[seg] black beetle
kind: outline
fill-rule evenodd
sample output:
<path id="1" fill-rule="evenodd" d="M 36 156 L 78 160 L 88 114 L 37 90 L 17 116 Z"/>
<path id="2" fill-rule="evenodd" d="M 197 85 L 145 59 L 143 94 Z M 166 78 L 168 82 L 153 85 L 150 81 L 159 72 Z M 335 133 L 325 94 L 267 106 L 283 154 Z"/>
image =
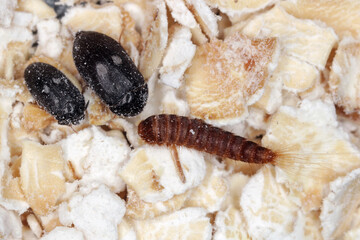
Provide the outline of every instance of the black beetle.
<path id="1" fill-rule="evenodd" d="M 24 73 L 25 82 L 29 91 L 39 105 L 52 115 L 53 115 L 60 125 L 79 124 L 84 117 L 84 113 L 86 108 L 85 103 L 85 99 L 77 87 L 67 78 L 65 74 L 52 65 L 42 62 L 34 62 L 27 66 Z"/>
<path id="2" fill-rule="evenodd" d="M 146 104 L 148 93 L 148 87 L 142 75 L 126 52 L 120 44 L 109 36 L 97 32 L 89 31 L 81 31 L 76 34 L 73 49 L 73 58 L 77 69 L 81 76 L 104 103 L 108 105 L 111 111 L 120 116 L 129 117 L 138 115 L 143 109 Z"/>

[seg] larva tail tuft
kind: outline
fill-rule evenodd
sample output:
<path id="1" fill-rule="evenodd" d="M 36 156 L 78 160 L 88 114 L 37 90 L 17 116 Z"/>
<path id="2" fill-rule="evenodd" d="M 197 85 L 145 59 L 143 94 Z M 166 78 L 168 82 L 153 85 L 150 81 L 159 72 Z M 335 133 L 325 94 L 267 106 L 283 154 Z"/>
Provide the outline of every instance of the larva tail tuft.
<path id="1" fill-rule="evenodd" d="M 309 153 L 303 153 L 296 151 L 297 152 L 289 151 L 285 151 L 283 152 L 277 152 L 273 164 L 278 167 L 286 173 L 289 177 L 294 178 L 300 178 L 304 176 L 310 176 L 316 173 L 318 178 L 322 178 L 321 176 L 328 178 L 328 174 L 334 172 L 334 170 L 327 160 L 326 154 Z"/>

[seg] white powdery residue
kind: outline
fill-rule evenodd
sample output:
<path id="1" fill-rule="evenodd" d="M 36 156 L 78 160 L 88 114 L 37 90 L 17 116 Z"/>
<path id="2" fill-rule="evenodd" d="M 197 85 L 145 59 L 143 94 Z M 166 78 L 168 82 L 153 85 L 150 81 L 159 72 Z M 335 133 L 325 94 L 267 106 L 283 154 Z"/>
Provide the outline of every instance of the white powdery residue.
<path id="1" fill-rule="evenodd" d="M 86 195 L 82 195 L 78 194 L 73 196 L 68 203 L 63 203 L 59 209 L 59 214 L 60 222 L 65 225 L 74 224 L 74 227 L 82 232 L 87 240 L 96 240 L 100 239 L 105 240 L 110 240 L 117 239 L 118 233 L 117 225 L 121 222 L 126 210 L 124 201 L 120 197 L 113 193 L 106 186 L 102 185 L 97 189 L 92 191 Z"/>
<path id="2" fill-rule="evenodd" d="M 212 228 L 210 223 L 210 219 L 206 215 L 206 211 L 201 208 L 186 208 L 167 215 L 165 215 L 152 219 L 138 221 L 134 221 L 135 228 L 138 235 L 143 239 L 177 239 L 182 240 L 189 239 L 210 240 L 212 236 Z"/>
<path id="3" fill-rule="evenodd" d="M 65 182 L 65 178 L 63 174 L 63 173 L 62 169 L 61 171 L 53 171 L 49 173 L 59 178 L 60 179 L 64 180 Z"/>
<path id="4" fill-rule="evenodd" d="M 10 123 L 12 128 L 20 128 L 21 126 L 21 120 L 24 104 L 20 102 L 19 102 L 14 105 L 11 115 Z"/>
<path id="5" fill-rule="evenodd" d="M 0 86 L 0 96 L 10 98 L 15 98 L 16 96 L 17 95 L 22 93 L 24 91 L 21 88 L 16 85 L 15 84 L 13 88 L 5 88 Z M 10 80 L 8 81 L 17 81 L 12 79 Z M 0 61 L 2 60 L 1 58 Z"/>
<path id="6" fill-rule="evenodd" d="M 71 162 L 73 168 L 77 177 L 82 177 L 84 174 L 84 162 L 89 152 L 90 146 L 90 142 L 92 138 L 92 130 L 88 128 L 71 135 L 59 142 L 59 143 L 62 148 L 63 152 L 63 156 L 65 160 Z"/>
<path id="7" fill-rule="evenodd" d="M 0 51 L 1 51 L 7 47 L 8 43 L 13 42 L 23 42 L 32 41 L 33 39 L 33 35 L 31 31 L 28 28 L 16 26 L 14 26 L 10 28 L 4 28 L 0 27 L 0 37 L 1 35 L 0 42 Z"/>
<path id="8" fill-rule="evenodd" d="M 256 47 L 252 45 L 251 39 L 240 36 L 235 36 L 235 34 L 233 38 L 228 38 L 224 41 L 226 42 L 228 46 L 225 51 L 224 54 L 225 59 L 227 59 L 227 62 L 233 62 L 237 68 L 241 67 L 239 68 L 244 69 L 243 64 L 247 62 L 248 61 L 250 57 L 254 56 L 254 53 L 257 53 L 258 51 Z M 234 62 L 234 60 L 238 60 L 236 61 Z"/>
<path id="9" fill-rule="evenodd" d="M 40 238 L 40 237 L 42 234 L 42 228 L 39 221 L 35 216 L 34 214 L 30 214 L 26 216 L 26 221 L 29 226 L 29 227 L 32 231 L 36 237 Z"/>
<path id="10" fill-rule="evenodd" d="M 249 115 L 246 119 L 247 124 L 252 127 L 256 129 L 260 129 L 264 130 L 267 129 L 267 123 L 265 122 L 266 114 L 264 110 L 257 108 L 251 107 L 253 108 L 249 108 Z"/>
<path id="11" fill-rule="evenodd" d="M 100 182 L 105 184 L 109 187 L 115 192 L 119 192 L 124 190 L 125 184 L 122 180 L 118 173 L 123 165 L 125 160 L 129 158 L 130 149 L 125 139 L 119 137 L 107 136 L 104 131 L 97 127 L 94 126 L 92 127 L 93 137 L 91 141 L 89 153 L 84 162 L 84 168 L 86 169 L 86 173 L 83 177 L 82 182 L 85 184 L 92 181 Z"/>
<path id="12" fill-rule="evenodd" d="M 64 4 L 70 6 L 74 7 L 73 6 L 77 3 L 77 0 L 60 0 L 58 4 Z"/>
<path id="13" fill-rule="evenodd" d="M 33 23 L 34 18 L 33 14 L 26 12 L 21 12 L 15 11 L 14 14 L 12 23 L 14 26 L 23 27 L 31 27 L 31 26 Z"/>
<path id="14" fill-rule="evenodd" d="M 261 4 L 255 7 L 254 6 L 250 7 L 245 7 L 236 9 L 229 7 L 228 8 L 225 4 L 226 7 L 222 6 L 215 2 L 211 1 L 209 3 L 212 7 L 217 8 L 222 12 L 227 14 L 229 17 L 231 22 L 235 23 L 242 19 L 248 14 L 257 12 L 279 1 L 277 0 L 269 0 L 267 1 L 254 1 L 254 3 L 257 2 L 261 3 Z M 297 1 L 295 0 L 287 0 L 290 1 Z"/>
<path id="15" fill-rule="evenodd" d="M 216 202 L 215 200 L 211 205 L 207 207 L 207 209 L 211 214 L 220 210 L 223 203 L 227 197 L 229 192 L 229 186 L 228 182 L 225 182 L 225 178 L 226 173 L 224 170 L 214 166 L 214 167 L 213 171 L 211 175 L 211 179 L 222 179 L 224 182 L 224 187 L 226 187 L 226 191 L 221 195 L 219 197 L 219 192 L 218 194 L 219 188 L 222 186 L 220 184 L 213 186 L 215 187 L 208 188 L 209 190 L 208 195 L 213 196 L 216 198 Z"/>
<path id="16" fill-rule="evenodd" d="M 0 0 L 0 25 L 7 28 L 10 27 L 14 13 L 14 11 L 17 5 L 17 1 L 13 0 Z"/>
<path id="17" fill-rule="evenodd" d="M 73 228 L 63 227 L 56 227 L 55 229 L 48 233 L 39 240 L 43 240 L 82 240 L 84 239 L 83 234 L 79 231 Z"/>
<path id="18" fill-rule="evenodd" d="M 212 12 L 211 8 L 206 4 L 204 0 L 186 0 L 187 2 L 193 6 L 197 13 L 204 23 L 208 29 L 210 31 L 206 34 L 209 34 L 211 38 L 214 38 L 219 34 L 217 21 L 220 19 L 214 12 Z"/>
<path id="19" fill-rule="evenodd" d="M 221 127 L 234 125 L 241 124 L 248 116 L 249 115 L 248 108 L 245 108 L 243 113 L 242 113 L 241 117 L 225 119 L 217 120 L 213 120 L 205 119 L 205 122 L 213 125 L 217 127 Z"/>
<path id="20" fill-rule="evenodd" d="M 63 133 L 60 129 L 54 128 L 53 129 L 51 125 L 49 132 L 43 133 L 45 132 L 40 132 L 39 134 L 42 141 L 46 144 L 53 144 L 58 142 L 64 138 L 64 131 Z"/>
<path id="21" fill-rule="evenodd" d="M 137 128 L 135 125 L 128 121 L 122 118 L 116 118 L 112 120 L 112 124 L 116 125 L 115 129 L 120 128 L 118 129 L 122 129 L 125 131 L 127 140 L 129 141 L 131 146 L 135 148 L 141 145 L 142 145 L 142 141 L 137 132 Z"/>
<path id="22" fill-rule="evenodd" d="M 330 78 L 329 85 L 332 92 L 333 98 L 335 102 L 341 105 L 346 113 L 351 113 L 355 110 L 359 108 L 359 93 L 360 91 L 358 82 L 360 81 L 360 69 L 359 71 L 360 58 L 359 53 L 356 49 L 360 46 L 360 41 L 349 37 L 343 39 L 340 43 L 333 62 L 331 68 Z"/>
<path id="23" fill-rule="evenodd" d="M 143 27 L 145 20 L 145 15 L 144 11 L 138 4 L 130 2 L 127 2 L 122 4 L 122 7 L 129 13 L 131 17 L 135 22 L 136 26 L 136 30 L 138 30 L 140 31 L 142 25 Z"/>
<path id="24" fill-rule="evenodd" d="M 129 47 L 130 45 L 130 51 L 129 55 L 132 60 L 137 68 L 139 65 L 140 55 L 139 51 L 133 43 L 129 41 L 127 44 Z"/>
<path id="25" fill-rule="evenodd" d="M 95 186 L 101 182 L 111 188 L 115 192 L 119 192 L 124 189 L 125 185 L 118 173 L 130 153 L 130 149 L 122 135 L 118 136 L 109 136 L 102 130 L 98 127 L 93 126 L 93 127 L 85 129 L 75 134 L 73 134 L 60 142 L 63 152 L 64 159 L 71 162 L 77 176 L 77 177 L 81 178 L 80 185 L 89 185 L 93 182 Z"/>
<path id="26" fill-rule="evenodd" d="M 226 234 L 226 233 L 228 226 L 227 227 L 225 221 L 227 217 L 224 211 L 218 211 L 216 215 L 214 226 L 215 232 L 213 236 L 213 239 L 216 240 L 223 239 L 227 239 Z"/>
<path id="27" fill-rule="evenodd" d="M 337 128 L 338 124 L 336 117 L 336 112 L 334 104 L 330 101 L 316 100 L 311 100 L 305 99 L 300 103 L 299 108 L 296 109 L 292 107 L 284 106 L 279 109 L 279 111 L 283 111 L 290 115 L 305 122 L 310 122 L 316 125 L 315 126 Z"/>
<path id="28" fill-rule="evenodd" d="M 129 231 L 126 235 L 119 239 L 120 240 L 137 240 L 136 232 L 133 230 L 134 231 Z"/>
<path id="29" fill-rule="evenodd" d="M 205 177 L 206 171 L 206 166 L 203 155 L 200 152 L 184 147 L 177 148 L 179 159 L 183 172 L 185 176 L 186 182 L 182 183 L 175 168 L 170 151 L 167 151 L 167 165 L 171 165 L 165 167 L 163 164 L 164 159 L 159 158 L 153 159 L 159 162 L 155 165 L 159 168 L 154 171 L 159 172 L 163 172 L 160 177 L 159 183 L 168 191 L 170 191 L 172 196 L 175 194 L 182 194 L 187 190 L 194 187 L 199 185 Z M 173 171 L 169 171 L 166 169 L 173 169 Z"/>
<path id="30" fill-rule="evenodd" d="M 196 46 L 192 43 L 191 38 L 191 33 L 189 28 L 184 27 L 180 27 L 176 29 L 171 41 L 168 47 L 164 58 L 163 59 L 162 66 L 159 71 L 161 76 L 160 75 L 160 80 L 164 83 L 170 86 L 175 88 L 179 88 L 181 84 L 181 79 L 185 71 L 190 64 L 195 54 Z"/>
<path id="31" fill-rule="evenodd" d="M 158 16 L 159 18 L 160 25 L 159 30 L 161 34 L 160 35 L 160 40 L 159 49 L 165 49 L 167 45 L 168 41 L 168 27 L 167 12 L 165 3 L 161 0 L 155 0 L 154 3 L 159 12 Z"/>
<path id="32" fill-rule="evenodd" d="M 303 227 L 299 233 L 299 226 L 304 223 L 299 216 L 299 209 L 288 197 L 283 187 L 276 182 L 273 173 L 272 167 L 264 167 L 252 177 L 243 189 L 240 201 L 240 205 L 243 211 L 248 227 L 249 236 L 255 239 L 302 239 Z"/>
<path id="33" fill-rule="evenodd" d="M 78 5 L 73 7 L 68 11 L 67 11 L 65 16 L 62 19 L 62 23 L 66 25 L 77 15 L 83 12 L 90 11 L 92 10 L 95 11 L 102 13 L 111 13 L 113 14 L 120 13 L 121 10 L 116 5 L 112 5 L 104 6 L 99 8 L 95 8 L 90 4 L 88 4 L 84 6 L 82 5 Z"/>
<path id="34" fill-rule="evenodd" d="M 322 234 L 325 239 L 334 239 L 341 238 L 342 234 L 350 228 L 352 216 L 355 214 L 360 202 L 360 169 L 356 169 L 344 177 L 337 178 L 337 179 L 330 183 L 330 193 L 324 198 L 320 216 L 322 228 Z"/>
<path id="35" fill-rule="evenodd" d="M 78 190 L 79 186 L 79 182 L 80 181 L 76 180 L 72 182 L 65 182 L 65 191 L 58 200 L 58 202 L 68 201 L 77 190 Z"/>
<path id="36" fill-rule="evenodd" d="M 190 28 L 194 28 L 198 25 L 193 15 L 189 9 L 186 6 L 183 0 L 164 0 L 171 11 L 171 14 L 175 21 L 186 27 Z"/>
<path id="37" fill-rule="evenodd" d="M 24 201 L 12 199 L 8 199 L 1 197 L 0 198 L 0 205 L 7 209 L 8 210 L 14 211 L 18 213 L 19 214 L 21 214 L 28 210 L 29 206 L 30 207 L 28 203 Z"/>
<path id="38" fill-rule="evenodd" d="M 0 129 L 0 140 L 1 144 L 0 149 L 0 179 L 2 179 L 4 173 L 6 168 L 10 161 L 11 156 L 10 155 L 10 149 L 8 145 L 8 136 L 7 132 L 9 120 L 9 116 L 12 110 L 12 105 L 14 101 L 14 99 L 1 97 L 0 100 L 0 110 L 1 118 L 4 118 L 1 122 Z"/>
<path id="39" fill-rule="evenodd" d="M 250 239 L 246 230 L 247 228 L 242 216 L 241 217 L 241 212 L 234 207 L 230 205 L 223 211 L 219 211 L 216 215 L 214 226 L 215 233 L 213 235 L 213 240 L 231 240 L 246 239 Z"/>
<path id="40" fill-rule="evenodd" d="M 55 19 L 47 19 L 49 20 L 44 20 L 40 21 L 37 25 L 39 44 L 37 48 L 37 55 L 44 55 L 54 59 L 58 58 L 61 54 L 64 46 L 63 45 L 62 40 L 60 36 L 60 24 L 59 20 Z"/>
<path id="41" fill-rule="evenodd" d="M 259 37 L 263 36 L 270 37 L 278 37 L 284 47 L 285 52 L 289 55 L 316 66 L 318 69 L 323 70 L 332 48 L 338 40 L 338 38 L 333 29 L 317 25 L 314 21 L 299 19 L 292 16 L 279 6 L 275 5 L 272 9 L 262 14 L 259 14 L 244 25 L 242 32 L 247 35 L 254 37 Z"/>
<path id="42" fill-rule="evenodd" d="M 189 115 L 190 110 L 188 104 L 185 100 L 181 99 L 176 96 L 176 90 L 172 89 L 168 89 L 170 90 L 164 91 L 162 102 L 160 107 L 160 111 L 163 113 L 174 114 L 182 116 L 186 116 Z"/>
<path id="43" fill-rule="evenodd" d="M 345 233 L 344 239 L 347 240 L 353 240 L 360 239 L 360 228 L 356 228 L 358 229 L 352 229 L 349 231 Z"/>
<path id="44" fill-rule="evenodd" d="M 183 223 L 189 222 L 195 219 L 206 217 L 206 213 L 207 213 L 204 209 L 200 208 L 187 208 L 180 210 L 169 215 L 163 217 L 159 217 L 161 220 L 161 218 L 166 219 L 167 217 L 170 221 L 168 222 L 170 226 L 171 225 L 177 225 Z"/>
<path id="45" fill-rule="evenodd" d="M 256 212 L 261 208 L 262 204 L 262 193 L 264 185 L 264 176 L 261 172 L 256 174 L 255 174 L 245 186 L 242 191 L 242 195 L 240 201 L 240 205 L 243 207 L 247 205 L 251 205 L 251 211 Z M 258 188 L 254 188 L 254 184 L 258 185 L 256 187 Z M 248 211 L 244 208 L 244 212 Z"/>
<path id="46" fill-rule="evenodd" d="M 0 236 L 5 237 L 2 239 L 21 239 L 22 237 L 22 224 L 19 216 L 13 212 L 5 209 L 0 206 Z"/>
<path id="47" fill-rule="evenodd" d="M 145 145 L 133 151 L 129 162 L 123 167 L 120 173 L 122 178 L 137 194 L 143 201 L 154 203 L 161 201 L 166 201 L 170 199 L 175 195 L 184 193 L 188 190 L 197 186 L 203 181 L 206 171 L 206 166 L 203 154 L 194 150 L 181 147 L 177 147 L 178 160 L 179 160 L 181 167 L 177 168 L 176 160 L 173 151 L 166 147 Z M 180 170 L 184 174 L 185 182 L 182 181 Z M 154 183 L 162 187 L 160 188 L 153 188 Z"/>
<path id="48" fill-rule="evenodd" d="M 318 77 L 315 81 L 314 88 L 310 90 L 312 91 L 306 92 L 304 92 L 301 97 L 302 97 L 302 99 L 314 100 L 321 99 L 325 96 L 327 101 L 330 100 L 327 95 L 328 94 L 327 91 L 329 90 L 325 90 L 324 84 L 320 83 L 320 79 Z"/>

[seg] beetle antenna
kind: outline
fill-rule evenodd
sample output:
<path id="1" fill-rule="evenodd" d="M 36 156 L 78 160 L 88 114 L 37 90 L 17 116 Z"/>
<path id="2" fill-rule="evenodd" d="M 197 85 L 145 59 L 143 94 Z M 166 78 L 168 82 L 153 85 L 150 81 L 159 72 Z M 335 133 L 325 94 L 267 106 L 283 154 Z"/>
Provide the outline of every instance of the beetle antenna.
<path id="1" fill-rule="evenodd" d="M 78 133 L 73 127 L 71 124 L 70 127 L 75 133 Z"/>

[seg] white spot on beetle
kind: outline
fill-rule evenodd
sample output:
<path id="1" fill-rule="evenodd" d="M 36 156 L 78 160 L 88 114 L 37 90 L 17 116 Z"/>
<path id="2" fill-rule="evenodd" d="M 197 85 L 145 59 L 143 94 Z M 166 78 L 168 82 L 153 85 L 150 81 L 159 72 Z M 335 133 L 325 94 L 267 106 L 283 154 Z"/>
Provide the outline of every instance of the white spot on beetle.
<path id="1" fill-rule="evenodd" d="M 99 78 L 105 79 L 108 74 L 108 70 L 104 64 L 100 63 L 99 63 L 97 65 L 96 63 L 96 68 L 97 74 L 101 77 Z"/>
<path id="2" fill-rule="evenodd" d="M 48 86 L 46 85 L 45 85 L 42 91 L 42 92 L 47 94 L 50 93 L 50 90 Z"/>
<path id="3" fill-rule="evenodd" d="M 53 78 L 53 82 L 56 84 L 59 84 L 61 82 L 61 78 Z"/>
<path id="4" fill-rule="evenodd" d="M 118 56 L 114 55 L 111 57 L 113 61 L 116 65 L 121 65 L 122 63 L 122 59 Z"/>

